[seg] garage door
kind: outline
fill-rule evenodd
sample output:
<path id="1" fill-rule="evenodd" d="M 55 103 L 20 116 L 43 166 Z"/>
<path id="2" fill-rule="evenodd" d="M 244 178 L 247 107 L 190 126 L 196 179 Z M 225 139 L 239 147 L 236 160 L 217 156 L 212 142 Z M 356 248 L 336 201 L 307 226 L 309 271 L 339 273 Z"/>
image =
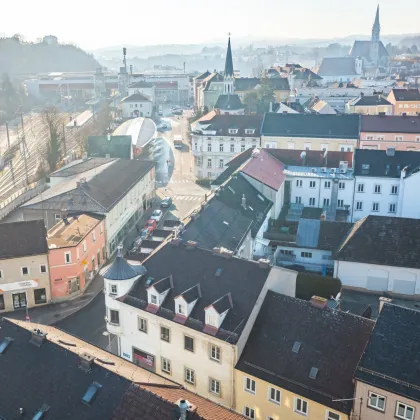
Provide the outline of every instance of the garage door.
<path id="1" fill-rule="evenodd" d="M 395 279 L 393 283 L 393 292 L 400 294 L 410 295 L 414 295 L 415 291 L 415 281 L 405 280 Z"/>
<path id="2" fill-rule="evenodd" d="M 368 290 L 377 291 L 387 291 L 388 289 L 388 278 L 378 277 L 368 276 L 367 279 L 367 288 Z"/>

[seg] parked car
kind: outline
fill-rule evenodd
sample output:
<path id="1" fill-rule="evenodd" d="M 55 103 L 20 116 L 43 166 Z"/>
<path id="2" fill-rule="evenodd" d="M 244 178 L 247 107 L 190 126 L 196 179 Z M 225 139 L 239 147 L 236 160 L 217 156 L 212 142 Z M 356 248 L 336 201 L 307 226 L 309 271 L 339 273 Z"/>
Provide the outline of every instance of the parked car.
<path id="1" fill-rule="evenodd" d="M 167 196 L 163 198 L 160 204 L 160 207 L 163 208 L 169 208 L 172 204 L 172 198 L 168 196 Z"/>
<path id="2" fill-rule="evenodd" d="M 148 229 L 144 228 L 146 229 L 142 229 L 140 233 L 140 239 L 143 240 L 147 239 L 150 235 L 151 232 Z"/>
<path id="3" fill-rule="evenodd" d="M 183 110 L 181 109 L 174 109 L 176 110 L 172 110 L 172 113 L 175 115 L 181 115 L 183 114 Z"/>
<path id="4" fill-rule="evenodd" d="M 157 224 L 160 221 L 163 215 L 163 214 L 162 210 L 155 210 L 152 214 L 150 218 L 151 220 L 155 220 Z"/>
<path id="5" fill-rule="evenodd" d="M 145 226 L 145 230 L 146 228 L 149 232 L 150 233 L 157 229 L 157 224 L 156 220 L 152 219 L 150 219 L 146 222 Z"/>

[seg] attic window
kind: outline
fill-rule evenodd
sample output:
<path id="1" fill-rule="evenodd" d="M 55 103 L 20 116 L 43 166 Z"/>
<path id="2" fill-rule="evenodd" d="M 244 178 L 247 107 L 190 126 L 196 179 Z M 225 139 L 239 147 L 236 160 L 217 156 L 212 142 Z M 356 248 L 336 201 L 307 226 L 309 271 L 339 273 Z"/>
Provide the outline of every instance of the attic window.
<path id="1" fill-rule="evenodd" d="M 253 134 L 255 133 L 255 129 L 245 129 L 245 134 Z"/>
<path id="2" fill-rule="evenodd" d="M 81 401 L 83 403 L 90 406 L 95 398 L 97 393 L 102 386 L 102 385 L 95 381 L 88 387 L 88 388 L 86 392 L 82 398 Z"/>
<path id="3" fill-rule="evenodd" d="M 309 377 L 312 379 L 316 379 L 319 369 L 315 367 L 312 367 L 310 371 Z"/>
<path id="4" fill-rule="evenodd" d="M 8 337 L 6 337 L 0 344 L 0 353 L 1 355 L 4 354 L 4 353 L 13 340 L 12 338 Z"/>
<path id="5" fill-rule="evenodd" d="M 301 343 L 297 341 L 295 342 L 294 343 L 292 348 L 292 352 L 296 353 L 300 353 L 299 352 L 301 346 Z"/>
<path id="6" fill-rule="evenodd" d="M 370 169 L 370 164 L 362 164 L 362 174 L 368 174 Z"/>
<path id="7" fill-rule="evenodd" d="M 229 129 L 229 134 L 237 134 L 238 133 L 238 129 Z"/>
<path id="8" fill-rule="evenodd" d="M 220 277 L 222 273 L 223 269 L 222 271 L 222 268 L 218 268 L 215 273 L 216 278 L 217 277 Z"/>
<path id="9" fill-rule="evenodd" d="M 153 277 L 148 277 L 145 283 L 145 286 L 148 287 L 151 285 L 154 279 Z"/>
<path id="10" fill-rule="evenodd" d="M 43 404 L 40 409 L 36 412 L 32 419 L 33 420 L 39 420 L 43 418 L 45 413 L 47 413 L 51 407 L 46 404 Z"/>

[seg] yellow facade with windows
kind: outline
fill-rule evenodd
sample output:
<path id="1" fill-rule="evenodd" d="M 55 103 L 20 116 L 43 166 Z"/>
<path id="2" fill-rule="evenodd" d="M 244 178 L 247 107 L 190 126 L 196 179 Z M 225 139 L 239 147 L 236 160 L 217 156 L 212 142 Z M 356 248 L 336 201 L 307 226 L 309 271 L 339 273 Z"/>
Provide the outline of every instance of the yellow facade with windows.
<path id="1" fill-rule="evenodd" d="M 235 370 L 235 391 L 236 411 L 251 419 L 260 420 L 302 420 L 306 418 L 313 420 L 349 420 L 349 415 L 333 409 L 314 401 L 274 385 L 236 369 Z"/>

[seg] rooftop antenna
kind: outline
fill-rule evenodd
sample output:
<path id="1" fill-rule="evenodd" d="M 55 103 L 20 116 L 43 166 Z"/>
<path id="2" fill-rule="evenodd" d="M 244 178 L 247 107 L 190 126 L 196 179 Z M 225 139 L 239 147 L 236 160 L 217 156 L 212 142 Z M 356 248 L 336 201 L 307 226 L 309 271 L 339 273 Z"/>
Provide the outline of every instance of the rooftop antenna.
<path id="1" fill-rule="evenodd" d="M 123 47 L 123 62 L 125 69 L 126 71 L 127 69 L 126 57 L 127 51 L 126 47 Z"/>

